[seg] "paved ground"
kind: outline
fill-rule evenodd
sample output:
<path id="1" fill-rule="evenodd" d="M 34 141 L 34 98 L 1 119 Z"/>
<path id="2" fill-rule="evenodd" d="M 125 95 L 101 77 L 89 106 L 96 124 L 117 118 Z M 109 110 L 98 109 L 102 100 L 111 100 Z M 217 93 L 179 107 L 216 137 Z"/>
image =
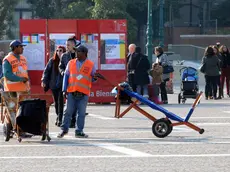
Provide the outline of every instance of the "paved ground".
<path id="1" fill-rule="evenodd" d="M 19 144 L 14 138 L 7 143 L 3 142 L 2 134 L 0 132 L 0 172 L 7 172 L 20 171 L 24 172 L 47 171 L 73 171 L 86 172 L 93 171 L 136 172 L 142 171 L 147 172 L 157 171 L 172 172 L 187 172 L 191 171 L 200 172 L 230 172 L 230 110 L 229 108 L 230 102 L 228 98 L 216 101 L 208 101 L 202 100 L 201 103 L 195 111 L 191 119 L 192 122 L 205 129 L 205 133 L 202 135 L 192 130 L 185 127 L 175 127 L 170 135 L 163 139 L 156 138 L 152 133 L 152 122 L 148 120 L 135 111 L 132 111 L 122 119 L 117 119 L 113 118 L 114 112 L 114 106 L 101 106 L 89 105 L 87 110 L 90 114 L 87 118 L 85 132 L 91 136 L 87 139 L 78 139 L 74 138 L 74 130 L 71 130 L 68 136 L 63 139 L 57 139 L 56 136 L 59 130 L 54 124 L 55 117 L 53 108 L 51 109 L 50 118 L 50 130 L 52 139 L 51 143 L 41 142 L 39 137 L 24 140 Z M 170 105 L 163 106 L 171 111 L 184 117 L 191 106 L 192 100 L 190 100 L 183 105 L 177 105 L 177 95 L 170 95 Z M 160 118 L 162 115 L 146 106 L 141 106 L 147 111 Z"/>

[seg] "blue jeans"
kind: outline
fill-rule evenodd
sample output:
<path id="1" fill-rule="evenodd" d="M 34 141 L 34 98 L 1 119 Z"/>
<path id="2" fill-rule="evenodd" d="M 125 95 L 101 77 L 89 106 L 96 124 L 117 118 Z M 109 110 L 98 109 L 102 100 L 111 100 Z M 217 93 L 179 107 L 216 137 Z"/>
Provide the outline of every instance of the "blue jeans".
<path id="1" fill-rule="evenodd" d="M 143 95 L 149 95 L 148 94 L 148 85 L 140 86 L 142 85 L 137 85 L 137 93 L 141 95 L 142 95 L 141 93 L 141 89 L 143 89 Z"/>
<path id="2" fill-rule="evenodd" d="M 67 97 L 66 111 L 65 112 L 63 116 L 63 120 L 62 122 L 61 129 L 66 132 L 68 132 L 72 116 L 73 113 L 76 112 L 76 132 L 78 133 L 83 132 L 85 121 L 85 117 L 86 109 L 89 97 L 85 95 L 86 96 L 80 97 L 76 97 L 71 94 L 73 93 L 69 93 Z"/>

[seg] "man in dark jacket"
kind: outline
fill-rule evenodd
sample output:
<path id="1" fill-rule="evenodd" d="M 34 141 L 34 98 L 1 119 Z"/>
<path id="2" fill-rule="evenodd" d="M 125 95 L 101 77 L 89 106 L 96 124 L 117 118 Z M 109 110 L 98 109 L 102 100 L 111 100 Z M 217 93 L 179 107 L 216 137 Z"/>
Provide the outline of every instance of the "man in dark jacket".
<path id="1" fill-rule="evenodd" d="M 148 98 L 148 85 L 150 81 L 149 80 L 149 76 L 148 71 L 150 68 L 150 64 L 148 59 L 147 56 L 141 53 L 141 49 L 140 47 L 136 47 L 135 53 L 133 54 L 132 65 L 133 66 L 135 71 L 134 76 L 134 83 L 137 87 L 137 93 L 144 96 L 146 98 Z M 142 93 L 141 89 L 142 91 L 143 89 L 143 95 Z"/>
<path id="2" fill-rule="evenodd" d="M 136 46 L 135 44 L 130 44 L 129 47 L 129 53 L 127 57 L 127 65 L 128 79 L 129 85 L 132 87 L 133 91 L 136 91 L 136 85 L 134 83 L 134 72 L 135 70 L 132 64 L 132 59 L 133 59 L 132 57 L 135 52 Z"/>
<path id="3" fill-rule="evenodd" d="M 76 54 L 74 48 L 74 47 L 78 46 L 75 44 L 77 44 L 75 38 L 76 37 L 71 37 L 67 40 L 66 44 L 67 50 L 67 52 L 62 54 L 64 55 L 61 56 L 61 58 L 59 66 L 59 70 L 62 76 L 64 76 L 64 73 L 67 65 L 70 60 L 76 58 Z"/>

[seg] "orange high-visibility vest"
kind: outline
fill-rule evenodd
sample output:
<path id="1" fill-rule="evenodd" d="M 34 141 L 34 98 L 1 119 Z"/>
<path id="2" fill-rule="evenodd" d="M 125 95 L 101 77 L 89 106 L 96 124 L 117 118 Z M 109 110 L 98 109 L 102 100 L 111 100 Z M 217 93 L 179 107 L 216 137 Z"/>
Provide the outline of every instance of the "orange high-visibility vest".
<path id="1" fill-rule="evenodd" d="M 93 69 L 94 63 L 91 61 L 87 59 L 85 61 L 80 69 L 77 68 L 77 59 L 72 59 L 74 60 L 70 60 L 68 66 L 69 64 L 69 69 L 70 75 L 68 81 L 68 85 L 67 92 L 69 93 L 78 91 L 86 95 L 90 95 L 90 91 L 92 84 L 92 78 L 91 73 Z"/>
<path id="2" fill-rule="evenodd" d="M 20 77 L 24 77 L 29 78 L 27 68 L 28 70 L 26 58 L 24 56 L 20 55 L 20 62 L 13 54 L 9 53 L 3 60 L 3 61 L 7 60 L 10 64 L 12 68 L 12 72 L 16 75 Z M 29 82 L 25 83 L 21 82 L 15 82 L 8 80 L 5 76 L 4 78 L 4 91 L 17 92 L 22 92 L 29 91 L 30 89 Z"/>

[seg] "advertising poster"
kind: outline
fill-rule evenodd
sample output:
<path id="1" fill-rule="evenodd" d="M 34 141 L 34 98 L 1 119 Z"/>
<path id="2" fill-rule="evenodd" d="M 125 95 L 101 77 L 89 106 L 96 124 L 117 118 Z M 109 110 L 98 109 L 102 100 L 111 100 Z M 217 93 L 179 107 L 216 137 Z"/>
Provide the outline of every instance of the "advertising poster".
<path id="1" fill-rule="evenodd" d="M 82 34 L 81 37 L 81 44 L 87 47 L 88 49 L 88 58 L 92 61 L 94 62 L 96 70 L 97 68 L 98 70 L 98 34 Z"/>
<path id="2" fill-rule="evenodd" d="M 28 46 L 25 46 L 23 55 L 26 57 L 28 64 L 28 70 L 44 70 L 45 64 L 45 35 L 43 34 L 34 34 L 32 35 L 23 35 L 22 39 L 23 43 L 27 45 Z"/>
<path id="3" fill-rule="evenodd" d="M 101 34 L 101 69 L 108 70 L 118 69 L 119 70 L 124 70 L 125 68 L 125 55 L 126 57 L 125 50 L 125 34 Z"/>
<path id="4" fill-rule="evenodd" d="M 70 37 L 76 35 L 73 33 L 69 33 L 65 34 L 50 34 L 50 57 L 52 57 L 55 51 L 58 46 L 62 46 L 66 47 L 66 40 Z"/>

